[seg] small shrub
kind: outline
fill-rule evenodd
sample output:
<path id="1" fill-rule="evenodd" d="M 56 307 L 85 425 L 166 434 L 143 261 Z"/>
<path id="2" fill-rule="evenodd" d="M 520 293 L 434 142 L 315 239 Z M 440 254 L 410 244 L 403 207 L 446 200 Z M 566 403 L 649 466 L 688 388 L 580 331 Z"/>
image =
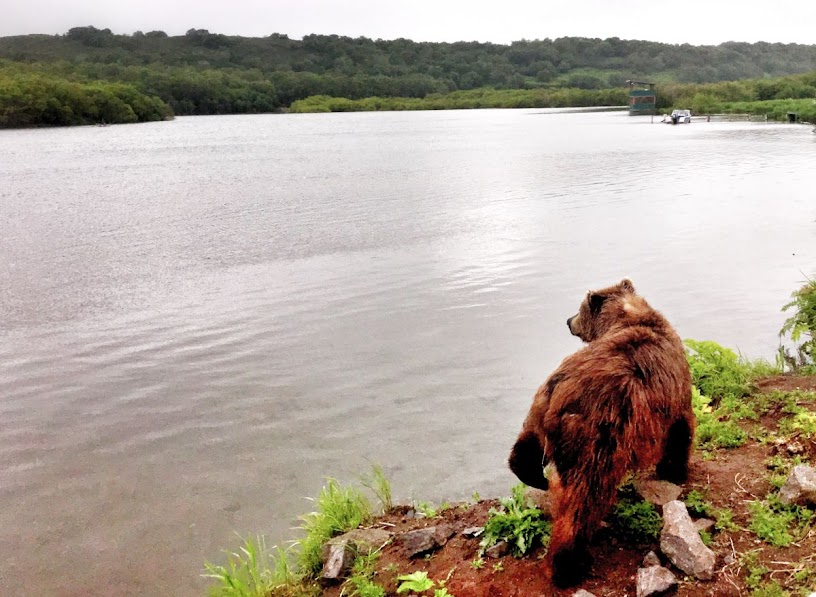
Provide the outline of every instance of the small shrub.
<path id="1" fill-rule="evenodd" d="M 704 545 L 708 546 L 712 546 L 711 545 L 713 541 L 711 534 L 707 531 L 703 530 L 699 530 L 699 535 Z"/>
<path id="2" fill-rule="evenodd" d="M 528 504 L 525 495 L 526 486 L 521 483 L 512 488 L 511 497 L 500 499 L 501 508 L 490 510 L 488 520 L 485 525 L 483 538 L 480 544 L 481 552 L 503 539 L 507 542 L 514 556 L 520 557 L 539 544 L 544 545 L 548 544 L 551 528 L 551 523 L 544 519 L 542 512 L 537 508 Z"/>
<path id="3" fill-rule="evenodd" d="M 475 570 L 481 570 L 484 566 L 484 560 L 482 557 L 478 557 L 471 561 L 471 567 Z"/>
<path id="4" fill-rule="evenodd" d="M 687 356 L 692 375 L 693 383 L 703 394 L 717 401 L 725 397 L 741 398 L 749 394 L 750 390 L 749 376 L 751 369 L 735 352 L 712 341 L 699 341 L 688 339 L 684 341 L 688 349 Z"/>
<path id="5" fill-rule="evenodd" d="M 637 542 L 649 542 L 658 539 L 662 526 L 662 518 L 653 504 L 643 500 L 638 496 L 631 485 L 626 485 L 620 489 L 618 500 L 612 509 L 611 520 L 612 526 L 619 535 L 629 540 Z"/>
<path id="6" fill-rule="evenodd" d="M 799 369 L 816 363 L 816 279 L 808 278 L 802 287 L 792 293 L 790 302 L 783 306 L 782 311 L 786 312 L 793 309 L 793 314 L 785 321 L 779 333 L 780 337 L 790 334 L 791 339 L 795 342 L 800 342 L 795 356 L 780 346 L 781 354 L 788 365 L 793 369 Z"/>

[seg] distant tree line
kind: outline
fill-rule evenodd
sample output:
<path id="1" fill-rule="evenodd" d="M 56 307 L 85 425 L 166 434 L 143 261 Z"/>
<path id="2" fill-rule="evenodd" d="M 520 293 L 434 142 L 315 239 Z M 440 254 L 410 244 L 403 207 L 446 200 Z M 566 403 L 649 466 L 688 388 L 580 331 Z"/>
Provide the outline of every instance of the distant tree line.
<path id="1" fill-rule="evenodd" d="M 172 110 L 158 98 L 145 95 L 132 86 L 119 83 L 102 82 L 78 83 L 47 76 L 18 74 L 9 75 L 0 71 L 0 127 L 8 128 L 40 126 L 63 126 L 105 123 L 129 123 L 155 121 L 172 117 Z"/>
<path id="2" fill-rule="evenodd" d="M 145 97 L 140 106 L 159 101 L 163 113 L 185 115 L 269 112 L 288 109 L 294 102 L 315 96 L 361 100 L 367 98 L 422 98 L 478 89 L 515 90 L 542 90 L 573 89 L 592 91 L 623 88 L 627 78 L 656 81 L 662 88 L 752 78 L 751 92 L 766 99 L 796 98 L 810 92 L 803 81 L 766 79 L 816 70 L 816 45 L 729 42 L 715 46 L 676 45 L 634 40 L 573 38 L 516 41 L 508 45 L 474 42 L 438 43 L 344 37 L 333 35 L 308 35 L 298 41 L 276 32 L 262 39 L 228 36 L 193 28 L 180 37 L 153 30 L 124 36 L 90 26 L 71 28 L 64 36 L 35 35 L 0 38 L 0 126 L 10 126 L 9 101 L 14 103 L 15 122 L 20 121 L 20 93 L 41 96 L 52 89 L 63 99 L 72 95 L 63 90 L 84 88 L 87 98 L 98 97 L 98 89 L 111 84 L 109 92 L 130 106 L 137 120 L 155 117 L 121 98 L 124 88 Z M 105 110 L 82 110 L 65 103 L 70 110 L 43 109 L 43 124 L 84 122 Z M 32 96 L 27 114 L 34 114 L 41 103 Z M 119 110 L 119 121 L 133 120 L 127 110 Z"/>

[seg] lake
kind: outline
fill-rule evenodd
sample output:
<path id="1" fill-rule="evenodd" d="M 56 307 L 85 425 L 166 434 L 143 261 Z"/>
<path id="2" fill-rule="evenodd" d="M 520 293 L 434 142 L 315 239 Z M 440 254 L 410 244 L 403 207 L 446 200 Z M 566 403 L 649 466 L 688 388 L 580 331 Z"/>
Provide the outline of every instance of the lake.
<path id="1" fill-rule="evenodd" d="M 687 337 L 715 340 L 753 357 L 774 357 L 784 302 L 816 264 L 816 207 L 812 177 L 816 139 L 807 126 L 748 123 L 698 123 L 672 127 L 621 112 L 487 111 L 190 117 L 144 125 L 0 131 L 0 562 L 0 595 L 200 595 L 208 582 L 200 576 L 205 560 L 224 562 L 222 550 L 238 546 L 237 533 L 264 533 L 270 544 L 284 544 L 328 475 L 348 482 L 380 462 L 400 500 L 444 501 L 507 494 L 515 480 L 504 463 L 534 392 L 563 357 L 581 347 L 565 326 L 587 289 L 617 282 L 624 276 Z"/>

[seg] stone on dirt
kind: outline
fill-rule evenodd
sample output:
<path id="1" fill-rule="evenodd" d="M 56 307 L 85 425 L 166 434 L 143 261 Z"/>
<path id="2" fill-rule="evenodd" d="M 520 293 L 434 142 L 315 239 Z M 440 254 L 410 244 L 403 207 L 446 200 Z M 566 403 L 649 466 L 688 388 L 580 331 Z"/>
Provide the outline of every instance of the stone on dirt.
<path id="1" fill-rule="evenodd" d="M 784 504 L 816 505 L 816 469 L 806 465 L 796 465 L 791 471 L 784 485 L 779 492 L 780 499 Z"/>
<path id="2" fill-rule="evenodd" d="M 646 555 L 643 560 L 643 567 L 647 567 L 658 566 L 660 565 L 660 561 L 658 555 L 653 551 L 649 551 Z"/>
<path id="3" fill-rule="evenodd" d="M 534 505 L 541 510 L 543 516 L 547 517 L 551 516 L 551 497 L 549 491 L 540 490 L 540 489 L 529 487 L 525 491 L 525 497 Z"/>
<path id="4" fill-rule="evenodd" d="M 469 527 L 462 530 L 462 535 L 468 538 L 476 538 L 480 536 L 484 531 L 484 527 Z"/>
<path id="5" fill-rule="evenodd" d="M 448 539 L 455 533 L 454 529 L 449 525 L 438 525 L 419 529 L 405 533 L 399 539 L 403 547 L 405 555 L 410 558 L 420 557 L 437 550 L 446 544 Z"/>
<path id="6" fill-rule="evenodd" d="M 714 552 L 704 545 L 684 503 L 675 499 L 664 505 L 663 512 L 664 523 L 660 539 L 660 548 L 672 564 L 687 574 L 702 580 L 708 580 L 713 577 L 715 558 Z"/>
<path id="7" fill-rule="evenodd" d="M 391 539 L 391 533 L 380 529 L 372 528 L 370 529 L 355 529 L 332 539 L 323 548 L 322 553 L 323 569 L 321 573 L 321 579 L 325 582 L 330 583 L 345 578 L 350 570 L 357 555 L 361 553 L 370 554 L 386 544 Z"/>
<path id="8" fill-rule="evenodd" d="M 677 500 L 682 492 L 682 488 L 674 484 L 667 481 L 649 479 L 647 480 L 637 480 L 635 483 L 635 489 L 642 499 L 658 506 L 663 506 L 670 501 Z"/>
<path id="9" fill-rule="evenodd" d="M 509 553 L 510 549 L 508 544 L 505 540 L 501 540 L 489 548 L 484 551 L 485 555 L 491 558 L 499 558 L 503 557 Z"/>
<path id="10" fill-rule="evenodd" d="M 707 532 L 711 530 L 715 525 L 715 521 L 710 519 L 702 518 L 694 521 L 694 526 L 699 531 L 703 531 Z"/>
<path id="11" fill-rule="evenodd" d="M 580 589 L 574 593 L 572 597 L 596 597 L 594 594 L 584 589 Z"/>
<path id="12" fill-rule="evenodd" d="M 356 556 L 356 550 L 348 540 L 331 542 L 324 546 L 324 563 L 321 575 L 321 580 L 328 583 L 338 581 L 346 577 L 352 566 Z"/>
<path id="13" fill-rule="evenodd" d="M 673 573 L 667 569 L 661 566 L 653 566 L 645 568 L 639 568 L 637 574 L 636 593 L 637 597 L 656 597 L 671 594 L 677 587 L 677 581 Z"/>

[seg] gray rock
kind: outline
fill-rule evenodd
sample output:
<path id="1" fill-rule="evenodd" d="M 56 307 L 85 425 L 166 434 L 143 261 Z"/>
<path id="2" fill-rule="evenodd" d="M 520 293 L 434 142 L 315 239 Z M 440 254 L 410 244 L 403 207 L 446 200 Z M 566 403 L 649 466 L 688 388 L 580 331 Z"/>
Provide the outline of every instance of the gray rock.
<path id="1" fill-rule="evenodd" d="M 499 558 L 503 557 L 508 554 L 510 550 L 509 546 L 506 541 L 500 540 L 494 545 L 486 549 L 484 553 L 487 557 L 494 558 Z"/>
<path id="2" fill-rule="evenodd" d="M 321 579 L 325 582 L 333 582 L 345 578 L 350 570 L 357 555 L 361 553 L 369 554 L 379 549 L 390 541 L 391 533 L 381 529 L 371 528 L 369 529 L 355 529 L 332 539 L 323 546 L 322 553 L 323 569 L 321 573 Z"/>
<path id="3" fill-rule="evenodd" d="M 327 583 L 336 582 L 346 577 L 351 569 L 356 556 L 356 550 L 352 544 L 346 540 L 329 543 L 325 545 L 323 550 L 324 558 L 324 565 L 321 574 L 321 580 Z"/>
<path id="4" fill-rule="evenodd" d="M 656 597 L 666 595 L 676 590 L 678 583 L 673 573 L 664 567 L 658 566 L 653 566 L 645 568 L 639 568 L 637 574 L 636 593 L 637 597 Z"/>
<path id="5" fill-rule="evenodd" d="M 715 558 L 714 552 L 704 545 L 693 523 L 683 502 L 675 500 L 664 505 L 663 511 L 664 525 L 661 532 L 660 543 L 661 550 L 674 565 L 687 574 L 702 580 L 708 580 L 713 577 Z"/>
<path id="6" fill-rule="evenodd" d="M 484 531 L 484 527 L 469 527 L 462 530 L 462 535 L 468 538 L 475 538 L 480 536 Z"/>
<path id="7" fill-rule="evenodd" d="M 646 555 L 643 560 L 643 567 L 659 566 L 661 563 L 658 556 L 654 551 L 649 551 Z"/>
<path id="8" fill-rule="evenodd" d="M 597 597 L 592 593 L 590 593 L 590 592 L 583 589 L 580 589 L 574 593 L 572 597 Z"/>
<path id="9" fill-rule="evenodd" d="M 715 521 L 710 519 L 702 518 L 697 520 L 693 523 L 695 527 L 699 531 L 703 531 L 708 532 L 715 526 Z"/>
<path id="10" fill-rule="evenodd" d="M 551 497 L 549 491 L 540 490 L 540 489 L 529 487 L 525 491 L 525 497 L 534 505 L 541 510 L 543 516 L 548 517 L 551 515 Z"/>
<path id="11" fill-rule="evenodd" d="M 437 550 L 442 547 L 455 532 L 453 528 L 449 525 L 442 525 L 418 529 L 404 534 L 399 539 L 402 545 L 405 555 L 410 558 L 420 557 Z"/>
<path id="12" fill-rule="evenodd" d="M 663 506 L 670 501 L 677 500 L 682 492 L 682 488 L 670 482 L 661 480 L 637 480 L 634 485 L 637 492 L 644 500 L 658 506 Z"/>
<path id="13" fill-rule="evenodd" d="M 797 504 L 801 505 L 816 504 L 816 469 L 806 465 L 798 465 L 793 468 L 784 485 L 779 492 L 780 500 L 786 504 Z"/>
<path id="14" fill-rule="evenodd" d="M 724 556 L 723 560 L 723 564 L 727 566 L 733 564 L 736 560 L 733 554 L 734 553 L 729 553 Z"/>

